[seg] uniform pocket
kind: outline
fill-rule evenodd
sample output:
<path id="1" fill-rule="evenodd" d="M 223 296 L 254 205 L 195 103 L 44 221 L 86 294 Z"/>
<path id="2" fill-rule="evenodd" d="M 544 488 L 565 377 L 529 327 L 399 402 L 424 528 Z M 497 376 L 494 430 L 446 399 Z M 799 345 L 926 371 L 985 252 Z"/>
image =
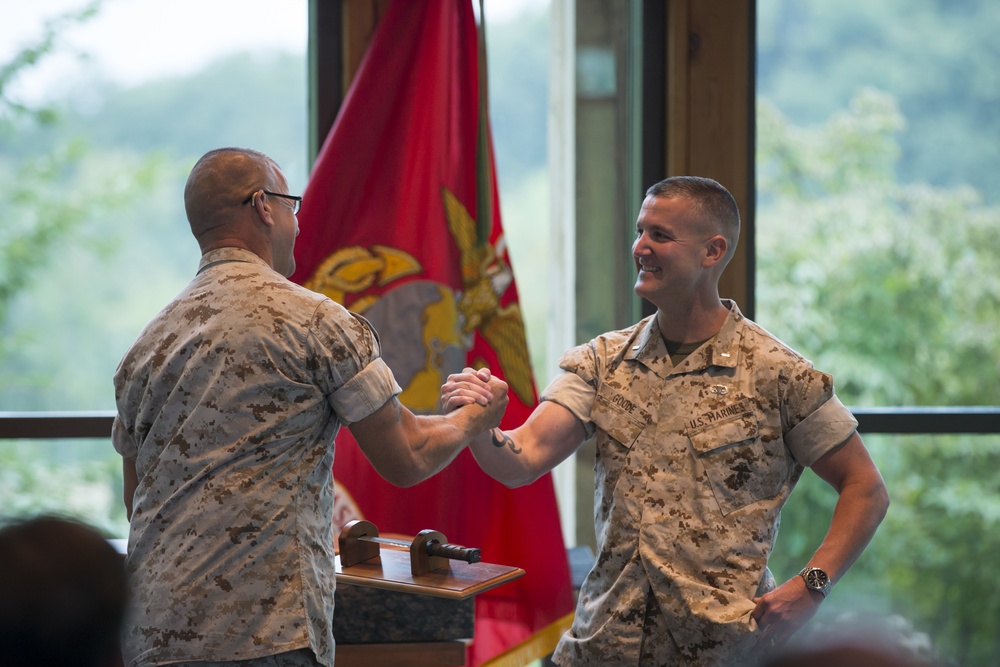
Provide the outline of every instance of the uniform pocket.
<path id="1" fill-rule="evenodd" d="M 648 423 L 645 413 L 633 414 L 639 411 L 633 404 L 617 396 L 607 396 L 603 394 L 597 394 L 591 417 L 596 426 L 627 448 L 631 446 Z"/>
<path id="2" fill-rule="evenodd" d="M 615 486 L 633 445 L 650 421 L 648 414 L 620 395 L 616 394 L 598 393 L 590 416 L 597 428 L 596 440 L 598 469 L 598 500 L 610 498 L 610 492 Z"/>
<path id="3" fill-rule="evenodd" d="M 697 459 L 702 464 L 710 482 L 714 496 L 722 513 L 728 514 L 759 500 L 772 497 L 779 491 L 784 470 L 769 457 L 760 439 L 759 421 L 753 412 L 746 413 L 687 433 Z"/>

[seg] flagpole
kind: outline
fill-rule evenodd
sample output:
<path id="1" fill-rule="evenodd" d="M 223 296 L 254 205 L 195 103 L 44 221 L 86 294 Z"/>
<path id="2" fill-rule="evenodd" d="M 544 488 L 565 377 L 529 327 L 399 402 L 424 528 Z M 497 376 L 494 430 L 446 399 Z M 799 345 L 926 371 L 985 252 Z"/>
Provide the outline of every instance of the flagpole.
<path id="1" fill-rule="evenodd" d="M 492 227 L 493 197 L 492 187 L 493 177 L 489 152 L 489 131 L 488 120 L 489 116 L 488 77 L 486 46 L 486 23 L 484 11 L 484 0 L 479 0 L 480 23 L 477 30 L 478 64 L 478 128 L 476 152 L 477 172 L 476 225 L 478 240 L 481 245 L 489 244 Z"/>

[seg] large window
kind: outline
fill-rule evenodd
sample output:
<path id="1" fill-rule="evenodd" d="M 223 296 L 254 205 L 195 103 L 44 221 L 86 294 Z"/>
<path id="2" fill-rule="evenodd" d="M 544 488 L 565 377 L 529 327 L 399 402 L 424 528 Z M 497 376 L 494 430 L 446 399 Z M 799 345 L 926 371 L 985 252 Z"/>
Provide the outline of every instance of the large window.
<path id="1" fill-rule="evenodd" d="M 181 193 L 191 164 L 209 148 L 227 145 L 252 146 L 272 155 L 286 171 L 292 190 L 302 190 L 306 177 L 306 4 L 290 3 L 276 16 L 267 2 L 101 2 L 93 16 L 77 16 L 81 3 L 28 3 L 4 29 L 17 31 L 2 42 L 7 63 L 43 43 L 47 28 L 53 31 L 52 53 L 43 55 L 37 65 L 26 62 L 4 86 L 0 133 L 4 198 L 13 206 L 0 237 L 0 252 L 4 252 L 2 320 L 4 346 L 0 352 L 0 409 L 7 411 L 70 410 L 108 410 L 114 406 L 109 379 L 121 354 L 145 322 L 188 280 L 200 254 L 186 224 Z"/>
<path id="2" fill-rule="evenodd" d="M 1000 7 L 994 3 L 885 2 L 801 0 L 758 0 L 756 312 L 758 321 L 834 376 L 839 396 L 858 411 L 907 409 L 919 414 L 928 431 L 976 432 L 985 406 L 1000 406 L 997 360 L 1000 356 L 1000 260 L 994 239 L 1000 220 L 1000 189 L 994 176 L 1000 168 L 1000 118 L 996 115 L 1000 58 L 994 35 L 1000 27 Z M 965 665 L 993 665 L 998 647 L 995 630 L 1000 614 L 998 578 L 978 575 L 989 568 L 1000 503 L 1000 443 L 996 435 L 894 436 L 862 433 L 887 481 L 893 505 L 874 543 L 823 609 L 827 622 L 876 613 L 882 632 L 899 632 L 913 647 Z M 785 577 L 806 561 L 820 539 L 834 498 L 812 480 L 797 491 L 784 515 L 776 566 Z M 889 431 L 914 433 L 910 423 L 887 421 Z M 928 406 L 951 406 L 951 418 Z"/>
<path id="3" fill-rule="evenodd" d="M 204 151 L 223 145 L 249 146 L 270 154 L 283 166 L 293 192 L 303 189 L 307 177 L 306 84 L 307 1 L 281 3 L 239 0 L 211 2 L 146 0 L 94 3 L 78 1 L 24 3 L 0 23 L 0 103 L 0 197 L 7 208 L 0 239 L 0 412 L 111 411 L 114 406 L 111 378 L 120 357 L 148 319 L 188 281 L 197 265 L 199 250 L 187 226 L 181 195 L 189 168 Z M 43 508 L 79 514 L 119 535 L 126 534 L 120 491 L 120 460 L 105 437 L 98 440 L 0 440 L 0 504 L 5 514 Z"/>
<path id="4" fill-rule="evenodd" d="M 307 55 L 308 1 L 276 4 L 263 0 L 202 3 L 143 0 L 128 2 L 36 2 L 0 27 L 0 64 L 22 62 L 0 81 L 0 194 L 15 207 L 6 229 L 0 232 L 0 414 L 23 416 L 42 414 L 54 425 L 53 412 L 109 415 L 114 406 L 111 378 L 119 359 L 147 321 L 189 280 L 198 261 L 198 248 L 187 227 L 181 194 L 190 165 L 206 150 L 223 145 L 251 146 L 273 156 L 284 169 L 293 193 L 304 189 L 309 167 Z M 505 232 L 519 286 L 549 284 L 557 273 L 549 259 L 549 2 L 545 0 L 486 3 L 491 88 L 491 113 Z M 44 509 L 74 513 L 122 537 L 127 532 L 121 495 L 120 460 L 103 432 L 99 438 L 0 438 L 0 514 L 17 514 Z M 543 385 L 552 373 L 549 356 L 554 292 L 522 287 L 520 294 L 537 381 Z M 39 428 L 37 422 L 23 428 L 7 418 L 5 426 L 16 431 Z M 79 434 L 77 426 L 44 427 Z M 110 420 L 83 430 L 103 430 Z"/>

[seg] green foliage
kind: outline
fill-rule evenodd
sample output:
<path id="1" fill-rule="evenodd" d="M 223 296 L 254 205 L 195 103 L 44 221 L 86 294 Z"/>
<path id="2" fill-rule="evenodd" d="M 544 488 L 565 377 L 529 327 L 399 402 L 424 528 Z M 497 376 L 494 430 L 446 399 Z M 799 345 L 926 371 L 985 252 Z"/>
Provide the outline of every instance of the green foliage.
<path id="1" fill-rule="evenodd" d="M 31 44 L 17 52 L 9 63 L 0 64 L 0 132 L 7 132 L 11 128 L 7 126 L 20 118 L 45 124 L 51 124 L 58 118 L 57 113 L 51 108 L 46 106 L 38 107 L 20 102 L 9 93 L 10 85 L 46 58 L 61 48 L 60 37 L 66 28 L 93 18 L 98 12 L 103 0 L 94 0 L 83 7 L 59 16 L 45 23 L 41 37 Z"/>
<path id="2" fill-rule="evenodd" d="M 72 269 L 77 258 L 88 257 L 90 275 L 98 275 L 119 248 L 118 235 L 101 223 L 146 192 L 160 179 L 160 160 L 154 155 L 134 155 L 111 149 L 97 151 L 76 132 L 65 132 L 65 111 L 52 104 L 35 106 L 22 103 L 11 94 L 11 85 L 61 48 L 59 38 L 65 28 L 95 16 L 101 3 L 95 2 L 47 23 L 40 38 L 0 67 L 0 199 L 7 205 L 5 223 L 0 229 L 0 401 L 0 410 L 39 409 L 66 409 L 66 403 L 32 403 L 32 392 L 60 387 L 54 398 L 65 399 L 65 390 L 92 398 L 101 396 L 86 373 L 94 359 L 100 356 L 100 337 L 80 328 L 103 304 Z M 120 461 L 107 443 L 65 441 L 51 442 L 0 442 L 0 507 L 5 517 L 49 511 L 76 516 L 105 530 L 109 535 L 123 535 L 126 524 L 121 500 Z M 27 138 L 45 136 L 51 140 L 26 144 L 30 149 L 19 153 L 13 146 Z M 79 289 L 77 298 L 65 298 Z"/>
<path id="3" fill-rule="evenodd" d="M 56 127 L 28 127 L 4 140 L 6 154 L 23 160 L 43 149 L 48 149 L 74 136 L 86 136 L 90 144 L 105 150 L 143 155 L 153 153 L 185 166 L 183 177 L 196 159 L 210 149 L 228 145 L 252 147 L 273 156 L 286 173 L 291 187 L 302 190 L 309 170 L 306 161 L 306 69 L 302 56 L 260 51 L 260 53 L 232 55 L 210 63 L 198 73 L 185 77 L 159 79 L 127 88 L 97 83 L 88 86 L 86 101 L 73 94 L 61 101 L 65 108 Z"/>
<path id="4" fill-rule="evenodd" d="M 106 442 L 62 440 L 58 441 L 24 441 L 0 442 L 0 518 L 26 516 L 47 512 L 77 517 L 103 530 L 107 535 L 120 537 L 127 534 L 127 521 L 122 500 L 121 458 L 108 456 Z"/>
<path id="5" fill-rule="evenodd" d="M 0 327 L 4 323 L 10 302 L 33 278 L 32 272 L 40 265 L 47 250 L 74 226 L 81 214 L 68 201 L 47 210 L 44 205 L 55 198 L 54 186 L 80 153 L 80 143 L 71 143 L 52 153 L 16 163 L 0 161 L 0 198 L 11 206 L 13 213 L 0 231 Z M 12 136 L 27 123 L 52 124 L 57 116 L 51 108 L 30 106 L 16 100 L 9 92 L 11 84 L 57 49 L 57 36 L 66 25 L 78 22 L 94 15 L 97 6 L 92 5 L 77 13 L 68 14 L 47 23 L 40 38 L 14 55 L 10 62 L 0 65 L 0 136 Z M 0 345 L 0 358 L 8 346 L 9 340 Z"/>
<path id="6" fill-rule="evenodd" d="M 793 126 L 767 99 L 758 103 L 758 151 L 760 206 L 758 213 L 758 317 L 790 345 L 811 357 L 819 368 L 835 372 L 840 397 L 851 405 L 959 405 L 1000 403 L 995 361 L 1000 355 L 1000 332 L 995 325 L 1000 306 L 1000 257 L 989 249 L 1000 220 L 1000 208 L 988 205 L 971 186 L 948 188 L 896 183 L 895 168 L 900 156 L 898 134 L 906 125 L 891 95 L 866 89 L 824 123 L 806 128 Z M 881 616 L 894 612 L 928 633 L 940 652 L 965 665 L 988 665 L 1000 647 L 993 630 L 1000 615 L 1000 580 L 983 574 L 983 556 L 1000 548 L 1000 483 L 992 472 L 1000 466 L 1000 437 L 866 438 L 890 488 L 894 504 L 871 546 L 837 591 L 825 613 L 827 622 L 840 613 L 862 610 Z M 806 475 L 789 502 L 772 567 L 786 577 L 794 573 L 822 540 L 836 495 L 813 475 Z"/>
<path id="7" fill-rule="evenodd" d="M 1000 201 L 1000 192 L 995 187 L 996 141 L 1000 128 L 1000 42 L 995 38 L 1000 25 L 1000 7 L 992 0 L 964 0 L 955 3 L 938 0 L 839 0 L 758 0 L 758 91 L 802 127 L 825 121 L 834 110 L 844 108 L 861 88 L 871 87 L 891 93 L 908 122 L 908 132 L 899 140 L 901 159 L 896 165 L 900 182 L 924 182 L 941 188 L 970 184 L 994 202 Z"/>
<path id="8" fill-rule="evenodd" d="M 75 133 L 60 133 L 58 129 L 63 117 L 53 106 L 33 107 L 17 102 L 9 93 L 10 84 L 30 72 L 41 61 L 58 50 L 60 32 L 69 26 L 92 17 L 97 13 L 101 2 L 93 2 L 80 10 L 66 14 L 46 24 L 42 37 L 16 54 L 11 62 L 0 66 L 0 149 L 0 199 L 8 204 L 6 223 L 0 230 L 0 327 L 6 331 L 0 346 L 0 363 L 19 364 L 21 348 L 33 338 L 8 322 L 11 308 L 16 308 L 18 299 L 41 282 L 56 252 L 83 248 L 95 258 L 106 259 L 114 247 L 114 235 L 98 234 L 87 225 L 88 220 L 101 219 L 148 188 L 156 180 L 157 164 L 155 157 L 137 156 L 123 160 L 112 151 L 99 155 Z M 20 153 L 13 148 L 22 139 L 45 133 L 51 133 L 58 138 L 43 145 L 31 144 L 32 150 Z M 3 373 L 0 390 L 15 385 L 17 374 Z"/>
<path id="9" fill-rule="evenodd" d="M 993 381 L 997 369 L 978 360 L 1000 358 L 1000 334 L 996 327 L 996 313 L 1000 312 L 1000 255 L 984 251 L 1000 221 L 1000 207 L 986 206 L 981 195 L 971 187 L 937 188 L 924 184 L 898 184 L 893 173 L 900 154 L 895 132 L 905 125 L 890 96 L 868 89 L 857 94 L 846 111 L 836 114 L 826 123 L 807 129 L 794 127 L 766 100 L 759 101 L 758 144 L 760 207 L 758 213 L 758 318 L 823 368 L 837 369 L 838 391 L 850 405 L 959 405 L 1000 403 L 1000 387 Z"/>
<path id="10" fill-rule="evenodd" d="M 951 663 L 967 667 L 992 666 L 1000 645 L 994 629 L 1000 616 L 1000 580 L 990 574 L 991 555 L 1000 549 L 1000 481 L 993 472 L 1000 464 L 1000 436 L 919 436 L 897 437 L 868 435 L 866 441 L 889 486 L 893 506 L 868 549 L 842 582 L 838 583 L 807 636 L 827 633 L 845 617 L 867 625 L 867 632 L 882 631 L 886 625 L 905 624 L 907 640 L 915 642 L 924 657 L 940 655 Z M 770 565 L 777 575 L 792 576 L 821 541 L 836 495 L 815 475 L 805 475 L 785 509 L 778 545 Z"/>
<path id="11" fill-rule="evenodd" d="M 277 54 L 224 58 L 187 79 L 163 81 L 167 96 L 153 82 L 127 90 L 96 86 L 91 104 L 79 109 L 65 101 L 59 124 L 32 127 L 0 140 L 0 175 L 21 173 L 23 185 L 34 193 L 20 210 L 24 228 L 41 235 L 40 219 L 66 221 L 60 236 L 46 244 L 49 261 L 37 261 L 23 278 L 16 297 L 11 300 L 3 340 L 11 354 L 0 355 L 0 410 L 106 410 L 114 407 L 110 379 L 121 355 L 151 316 L 179 290 L 192 275 L 200 253 L 186 222 L 181 194 L 190 167 L 203 152 L 219 145 L 245 145 L 263 150 L 283 164 L 292 189 L 302 190 L 306 179 L 304 65 L 303 58 Z M 33 177 L 26 168 L 67 145 L 78 145 L 78 152 L 47 180 Z M 270 92 L 248 106 L 246 92 L 256 87 Z M 77 135 L 89 137 L 85 145 L 76 140 Z"/>
<path id="12" fill-rule="evenodd" d="M 996 360 L 1000 357 L 1000 256 L 993 250 L 1000 213 L 995 177 L 1000 54 L 995 34 L 1000 25 L 1000 6 L 987 0 L 962 2 L 762 0 L 758 3 L 758 104 L 757 319 L 836 378 L 839 396 L 850 405 L 1000 405 Z M 1000 620 L 998 582 L 985 569 L 1000 543 L 997 521 L 1000 487 L 993 472 L 1000 464 L 1000 440 L 996 437 L 865 437 L 894 501 L 872 544 L 824 606 L 815 628 L 827 628 L 848 615 L 883 630 L 886 617 L 902 623 L 922 656 L 937 652 L 963 666 L 994 665 L 999 647 L 994 630 Z M 771 565 L 782 577 L 792 576 L 822 540 L 836 495 L 814 475 L 805 475 L 783 514 L 782 533 Z"/>
<path id="13" fill-rule="evenodd" d="M 0 197 L 9 204 L 8 225 L 0 229 L 0 325 L 6 318 L 9 306 L 16 296 L 38 280 L 56 248 L 80 244 L 99 257 L 107 257 L 113 246 L 113 238 L 94 236 L 84 223 L 89 218 L 100 218 L 132 198 L 155 180 L 156 165 L 153 159 L 128 159 L 124 165 L 112 155 L 95 156 L 82 140 L 70 139 L 49 153 L 28 157 L 19 161 L 0 160 Z"/>

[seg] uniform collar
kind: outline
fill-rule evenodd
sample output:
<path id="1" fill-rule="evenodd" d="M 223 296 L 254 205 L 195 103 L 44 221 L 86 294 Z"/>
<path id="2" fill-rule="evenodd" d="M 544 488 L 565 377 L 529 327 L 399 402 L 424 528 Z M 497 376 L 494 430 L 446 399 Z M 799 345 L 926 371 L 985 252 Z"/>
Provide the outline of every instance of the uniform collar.
<path id="1" fill-rule="evenodd" d="M 736 367 L 745 318 L 734 301 L 723 298 L 722 303 L 729 309 L 729 313 L 718 333 L 693 352 L 675 368 L 670 360 L 663 337 L 659 329 L 655 315 L 650 316 L 639 323 L 638 331 L 625 355 L 625 359 L 637 361 L 643 364 L 664 378 L 672 374 L 682 372 L 700 371 L 712 366 L 727 368 Z"/>
<path id="2" fill-rule="evenodd" d="M 232 262 L 243 262 L 257 264 L 270 268 L 267 262 L 256 254 L 251 251 L 242 248 L 234 247 L 224 247 L 209 251 L 202 255 L 198 268 L 197 273 L 200 273 L 210 265 Z"/>

